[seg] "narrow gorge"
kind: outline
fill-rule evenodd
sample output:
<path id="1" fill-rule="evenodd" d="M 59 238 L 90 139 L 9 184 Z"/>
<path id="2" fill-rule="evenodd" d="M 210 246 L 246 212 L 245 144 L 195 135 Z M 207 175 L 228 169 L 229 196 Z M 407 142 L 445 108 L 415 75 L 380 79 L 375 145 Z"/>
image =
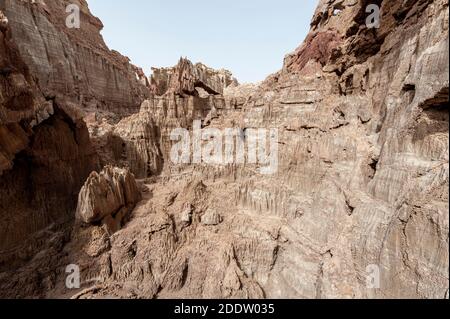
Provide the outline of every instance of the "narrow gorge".
<path id="1" fill-rule="evenodd" d="M 101 35 L 102 22 L 91 14 L 86 0 L 0 0 L 0 298 L 134 298 L 157 299 L 223 298 L 278 299 L 386 298 L 441 299 L 449 298 L 449 73 L 448 0 L 320 0 L 305 41 L 284 59 L 283 68 L 258 84 L 240 84 L 229 70 L 217 70 L 182 57 L 172 68 L 155 68 L 149 78 L 126 57 L 108 48 Z M 216 163 L 189 160 L 173 163 L 174 131 L 196 135 L 196 122 L 200 131 L 226 132 L 230 128 L 237 128 L 237 138 L 249 143 L 247 132 L 263 128 L 277 130 L 277 170 L 272 174 L 262 174 L 262 164 L 249 161 Z M 75 3 L 81 10 L 80 29 L 66 27 L 66 7 Z M 366 27 L 367 8 L 372 3 L 382 8 L 379 28 Z M 67 288 L 67 266 L 74 265 L 80 270 L 81 286 L 76 289 Z M 379 274 L 379 284 L 376 288 L 367 283 L 374 266 Z"/>

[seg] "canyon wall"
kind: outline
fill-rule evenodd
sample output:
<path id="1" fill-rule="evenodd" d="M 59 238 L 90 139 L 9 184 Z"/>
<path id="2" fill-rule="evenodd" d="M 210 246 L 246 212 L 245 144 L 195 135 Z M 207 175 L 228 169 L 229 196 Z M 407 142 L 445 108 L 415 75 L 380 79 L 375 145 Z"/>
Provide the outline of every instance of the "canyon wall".
<path id="1" fill-rule="evenodd" d="M 128 59 L 107 48 L 100 34 L 102 23 L 91 15 L 85 1 L 76 2 L 81 9 L 81 29 L 71 29 L 66 26 L 66 6 L 74 2 L 64 1 L 33 1 L 1 0 L 0 4 L 1 20 L 0 63 L 1 88 L 0 103 L 0 205 L 2 209 L 2 220 L 0 224 L 1 252 L 0 265 L 1 269 L 13 269 L 16 265 L 29 260 L 48 240 L 49 234 L 61 232 L 67 237 L 67 224 L 73 222 L 79 190 L 92 170 L 99 169 L 99 164 L 83 117 L 91 113 L 117 121 L 122 117 L 138 111 L 141 103 L 150 93 L 147 80 L 140 69 L 130 64 Z"/>
<path id="2" fill-rule="evenodd" d="M 283 69 L 258 86 L 229 86 L 206 103 L 206 111 L 195 113 L 197 102 L 179 103 L 180 97 L 159 100 L 151 99 L 142 104 L 141 113 L 153 117 L 160 134 L 160 154 L 165 160 L 161 178 L 146 181 L 148 195 L 136 209 L 129 224 L 110 239 L 111 249 L 96 260 L 96 269 L 82 257 L 87 277 L 100 274 L 102 279 L 94 289 L 82 293 L 76 297 L 97 296 L 202 298 L 446 298 L 448 294 L 448 3 L 440 0 L 431 1 L 378 1 L 382 14 L 380 28 L 368 29 L 366 23 L 368 1 L 321 1 L 313 19 L 310 33 L 302 45 L 286 57 Z M 165 137 L 176 127 L 191 128 L 192 119 L 201 119 L 203 128 L 277 128 L 279 132 L 279 170 L 274 176 L 262 176 L 254 165 L 173 165 L 168 154 L 172 143 Z M 183 82 L 164 80 L 162 92 L 172 89 L 179 92 Z M 380 287 L 371 287 L 368 282 L 372 271 L 380 274 Z M 217 112 L 216 99 L 222 99 L 225 112 Z"/>
<path id="3" fill-rule="evenodd" d="M 137 178 L 148 178 L 160 174 L 163 170 L 168 171 L 172 169 L 179 170 L 170 165 L 170 154 L 172 143 L 170 135 L 175 128 L 192 128 L 193 120 L 201 120 L 204 125 L 208 124 L 215 118 L 219 116 L 226 116 L 227 112 L 235 107 L 235 99 L 225 98 L 224 92 L 238 85 L 237 80 L 233 78 L 231 72 L 224 70 L 214 70 L 199 63 L 195 64 L 188 60 L 183 58 L 173 68 L 153 68 L 153 73 L 150 79 L 151 89 L 153 93 L 151 97 L 142 103 L 139 113 L 123 119 L 116 125 L 100 120 L 92 119 L 87 123 L 93 140 L 101 157 L 101 164 L 112 164 L 123 167 L 127 165 Z"/>
<path id="4" fill-rule="evenodd" d="M 0 86 L 1 90 L 0 101 L 0 203 L 1 210 L 0 235 L 0 269 L 5 270 L 13 269 L 22 263 L 30 260 L 46 241 L 45 234 L 39 233 L 49 227 L 58 230 L 73 218 L 73 211 L 76 207 L 77 194 L 89 173 L 96 168 L 96 156 L 91 145 L 87 128 L 77 107 L 60 97 L 48 99 L 42 94 L 29 68 L 23 60 L 14 42 L 8 18 L 0 10 L 2 19 L 0 31 Z"/>
<path id="5" fill-rule="evenodd" d="M 140 69 L 130 64 L 128 58 L 108 49 L 100 34 L 103 25 L 99 19 L 91 15 L 85 0 L 71 1 L 67 0 L 61 1 L 1 0 L 0 8 L 8 18 L 11 31 L 12 40 L 16 45 L 22 58 L 37 79 L 37 84 L 46 98 L 62 95 L 84 110 L 108 115 L 112 117 L 119 115 L 129 115 L 137 112 L 142 101 L 149 96 L 148 81 Z M 72 11 L 66 12 L 66 7 L 71 4 L 76 4 L 80 9 L 80 28 L 69 28 L 66 24 L 66 20 Z"/>
<path id="6" fill-rule="evenodd" d="M 448 298 L 449 242 L 448 163 L 449 154 L 448 91 L 449 79 L 448 1 L 426 0 L 411 1 L 321 0 L 312 20 L 311 31 L 301 46 L 285 58 L 283 69 L 271 75 L 259 85 L 238 85 L 227 71 L 215 71 L 182 59 L 175 68 L 155 69 L 149 84 L 152 95 L 142 103 L 140 111 L 117 122 L 97 118 L 87 119 L 91 142 L 101 166 L 111 164 L 125 169 L 107 168 L 104 173 L 91 175 L 79 198 L 78 212 L 94 206 L 110 221 L 78 220 L 70 225 L 70 232 L 59 229 L 41 235 L 47 243 L 35 257 L 19 269 L 0 268 L 0 296 L 12 297 L 129 298 Z M 193 120 L 199 120 L 203 129 L 278 129 L 278 165 L 274 175 L 261 175 L 260 165 L 231 163 L 211 165 L 204 163 L 177 165 L 171 158 L 171 132 L 176 128 L 193 129 Z M 25 137 L 13 139 L 18 143 L 4 142 L 18 128 L 5 123 L 0 140 L 0 168 L 11 175 L 21 159 L 29 160 L 29 154 L 43 154 L 42 148 L 30 146 Z M 121 194 L 123 188 L 131 189 L 141 200 L 130 213 L 115 215 L 124 201 L 106 201 L 93 185 L 97 182 L 110 190 L 106 193 Z M 53 129 L 69 122 L 69 112 L 59 106 L 60 111 L 43 122 L 42 138 L 51 142 Z M 76 264 L 81 269 L 82 287 L 74 291 L 65 286 L 65 266 Z M 380 28 L 368 28 L 366 7 L 374 3 L 381 7 Z M 30 94 L 45 104 L 35 103 L 34 109 L 42 109 L 49 101 L 33 91 L 41 89 L 23 69 L 18 71 L 29 84 Z M 2 86 L 2 121 L 8 105 L 23 106 L 18 97 Z M 49 185 L 30 183 L 39 187 L 42 199 L 55 193 Z M 119 176 L 128 176 L 128 168 L 138 178 L 137 182 L 118 183 Z M 0 177 L 4 189 L 20 183 Z M 1 206 L 11 213 L 18 209 L 4 201 Z M 15 85 L 10 78 L 2 79 L 2 85 Z M 28 148 L 23 158 L 12 156 Z M 14 230 L 20 222 L 5 228 Z M 81 103 L 73 109 L 85 109 Z M 13 47 L 8 44 L 1 51 Z M 8 58 L 1 62 L 8 66 Z"/>

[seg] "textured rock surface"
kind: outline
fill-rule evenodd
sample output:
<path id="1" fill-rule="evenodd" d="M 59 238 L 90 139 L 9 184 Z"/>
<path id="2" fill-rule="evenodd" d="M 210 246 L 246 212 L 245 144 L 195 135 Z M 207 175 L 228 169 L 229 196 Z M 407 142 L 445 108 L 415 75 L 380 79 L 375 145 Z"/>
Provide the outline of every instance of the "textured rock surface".
<path id="1" fill-rule="evenodd" d="M 190 62 L 182 60 L 178 67 L 157 71 L 150 83 L 157 94 L 143 103 L 139 114 L 123 119 L 118 125 L 94 119 L 89 124 L 91 135 L 102 161 L 129 168 L 138 176 L 147 178 L 140 181 L 143 199 L 130 214 L 120 231 L 110 232 L 111 220 L 89 225 L 75 225 L 69 237 L 66 232 L 54 231 L 38 238 L 50 238 L 45 247 L 31 262 L 17 271 L 0 270 L 0 295 L 10 297 L 25 296 L 91 298 L 99 297 L 152 298 L 448 298 L 449 245 L 448 160 L 449 156 L 448 89 L 448 2 L 443 0 L 379 1 L 383 13 L 379 29 L 367 29 L 365 24 L 367 0 L 321 0 L 313 18 L 310 34 L 300 48 L 286 57 L 284 68 L 258 85 L 235 86 L 211 71 L 212 79 L 202 78 Z M 204 128 L 279 128 L 279 166 L 276 175 L 260 175 L 255 165 L 173 165 L 168 156 L 172 144 L 168 136 L 174 127 L 192 128 L 193 119 L 200 119 Z M 64 268 L 74 262 L 81 268 L 82 286 L 79 291 L 66 289 Z M 366 282 L 374 265 L 380 269 L 380 288 L 372 289 Z"/>
<path id="2" fill-rule="evenodd" d="M 229 110 L 236 108 L 236 99 L 224 98 L 224 92 L 236 89 L 237 82 L 228 71 L 211 69 L 201 64 L 194 65 L 188 59 L 181 59 L 174 68 L 155 69 L 151 81 L 153 90 L 162 94 L 155 95 L 145 101 L 141 106 L 140 112 L 129 117 L 123 119 L 117 124 L 101 121 L 97 118 L 89 119 L 88 124 L 91 135 L 104 164 L 113 163 L 117 166 L 128 167 L 139 179 L 159 175 L 164 169 L 171 170 L 170 161 L 170 151 L 172 144 L 170 140 L 170 134 L 174 128 L 191 128 L 193 120 L 200 120 L 206 125 L 220 115 L 225 116 Z"/>
<path id="3" fill-rule="evenodd" d="M 101 22 L 90 14 L 85 1 L 75 1 L 81 9 L 81 29 L 70 29 L 66 27 L 66 6 L 73 1 L 29 1 L 1 0 L 0 5 L 0 204 L 2 212 L 0 227 L 0 264 L 3 269 L 13 269 L 15 265 L 30 259 L 44 245 L 48 243 L 43 233 L 54 234 L 61 231 L 65 235 L 74 219 L 78 192 L 90 173 L 98 168 L 95 151 L 91 146 L 88 131 L 82 119 L 86 110 L 115 119 L 136 111 L 143 100 L 149 95 L 148 82 L 140 69 L 132 66 L 126 58 L 106 47 L 99 33 L 102 27 Z"/>
<path id="4" fill-rule="evenodd" d="M 1 212 L 0 233 L 0 270 L 9 270 L 30 259 L 47 240 L 39 233 L 48 227 L 55 231 L 72 220 L 77 195 L 85 179 L 96 166 L 95 155 L 90 143 L 88 131 L 76 107 L 62 98 L 46 99 L 41 93 L 12 39 L 10 24 L 2 13 L 0 17 L 2 24 L 0 28 L 0 179 L 0 208 Z"/>
<path id="5" fill-rule="evenodd" d="M 149 186 L 152 197 L 136 209 L 133 219 L 119 240 L 127 239 L 130 247 L 112 244 L 111 255 L 114 283 L 120 282 L 122 289 L 113 289 L 107 277 L 95 295 L 122 295 L 154 297 L 208 297 L 383 298 L 387 297 L 444 298 L 448 290 L 448 7 L 445 1 L 422 1 L 405 3 L 392 1 L 382 3 L 383 21 L 380 30 L 368 30 L 364 24 L 366 3 L 361 1 L 322 1 L 313 20 L 311 33 L 301 47 L 286 58 L 283 70 L 271 76 L 258 87 L 227 87 L 223 99 L 226 109 L 207 125 L 214 127 L 278 127 L 280 131 L 280 166 L 277 176 L 257 176 L 252 167 L 227 167 L 192 166 L 174 168 L 167 160 L 161 180 L 153 180 Z M 206 119 L 216 103 L 208 101 L 206 111 L 194 113 L 196 103 L 175 98 L 146 101 L 141 110 L 155 117 L 162 137 L 174 127 L 188 127 L 193 118 Z M 371 264 L 380 268 L 381 284 L 380 289 L 369 289 L 366 282 Z M 129 249 L 137 252 L 124 269 L 119 262 L 128 255 Z M 171 143 L 161 142 L 162 155 L 166 154 Z M 151 251 L 157 251 L 161 258 L 151 259 Z M 200 201 L 192 193 L 202 194 Z M 194 208 L 188 212 L 186 202 Z"/>
<path id="6" fill-rule="evenodd" d="M 113 221 L 120 227 L 123 220 L 132 210 L 141 199 L 141 195 L 133 175 L 129 171 L 107 166 L 99 173 L 93 172 L 89 177 L 80 192 L 78 199 L 78 203 L 76 215 L 79 220 L 87 224 L 89 224 L 101 221 L 107 222 L 109 220 Z M 118 227 L 115 227 L 111 230 L 115 231 Z"/>
<path id="7" fill-rule="evenodd" d="M 93 142 L 101 159 L 102 165 L 112 164 L 122 167 L 128 167 L 137 178 L 145 178 L 160 174 L 163 167 L 163 158 L 159 146 L 159 131 L 152 116 L 148 113 L 141 112 L 123 119 L 116 125 L 112 125 L 105 121 L 100 122 L 96 121 L 89 122 L 89 128 Z"/>
<path id="8" fill-rule="evenodd" d="M 105 217 L 116 213 L 124 207 L 135 205 L 140 199 L 138 195 L 139 193 L 134 177 L 128 171 L 120 169 L 114 168 L 108 166 L 99 173 L 93 172 L 89 177 L 80 192 L 78 200 L 77 217 L 86 224 L 97 222 L 101 220 Z"/>
<path id="9" fill-rule="evenodd" d="M 19 53 L 34 75 L 38 80 L 38 85 L 46 97 L 51 97 L 57 95 L 63 95 L 81 108 L 87 110 L 94 111 L 112 116 L 117 115 L 128 115 L 137 111 L 141 103 L 149 94 L 149 90 L 145 85 L 146 81 L 141 70 L 131 65 L 128 59 L 115 52 L 108 49 L 99 33 L 103 26 L 101 21 L 91 15 L 85 0 L 72 1 L 66 0 L 61 1 L 1 0 L 0 7 L 8 18 L 11 30 L 12 40 L 18 47 Z M 70 4 L 79 5 L 81 18 L 80 29 L 71 29 L 66 26 L 66 7 Z"/>
<path id="10" fill-rule="evenodd" d="M 214 70 L 200 63 L 194 64 L 187 59 L 181 58 L 179 62 L 175 67 L 169 68 L 153 68 L 153 73 L 150 79 L 151 86 L 153 91 L 156 95 L 161 96 L 167 93 L 183 94 L 192 95 L 197 94 L 196 89 L 202 89 L 211 94 L 222 94 L 225 88 L 233 84 L 237 84 L 237 80 L 233 78 L 231 73 L 226 70 Z"/>

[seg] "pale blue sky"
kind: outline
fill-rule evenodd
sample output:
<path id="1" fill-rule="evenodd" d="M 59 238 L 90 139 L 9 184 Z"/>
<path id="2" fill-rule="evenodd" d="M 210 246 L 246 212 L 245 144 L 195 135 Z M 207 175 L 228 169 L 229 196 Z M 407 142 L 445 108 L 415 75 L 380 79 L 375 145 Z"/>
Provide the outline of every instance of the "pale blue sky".
<path id="1" fill-rule="evenodd" d="M 148 75 L 152 66 L 163 67 L 175 65 L 181 56 L 186 56 L 194 62 L 202 62 L 214 68 L 226 68 L 233 72 L 240 82 L 254 82 L 264 80 L 266 76 L 281 69 L 284 55 L 295 49 L 303 40 L 307 34 L 312 16 L 317 4 L 318 0 L 174 0 L 129 0 L 125 1 L 97 0 L 88 0 L 91 11 L 102 20 L 105 27 L 102 33 L 108 46 L 129 57 L 133 63 L 143 68 Z"/>

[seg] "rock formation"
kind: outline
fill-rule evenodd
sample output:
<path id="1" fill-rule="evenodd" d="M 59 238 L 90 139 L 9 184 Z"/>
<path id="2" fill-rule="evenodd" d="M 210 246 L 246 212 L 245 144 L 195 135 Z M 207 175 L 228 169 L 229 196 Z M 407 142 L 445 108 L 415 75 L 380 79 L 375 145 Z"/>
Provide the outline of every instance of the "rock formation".
<path id="1" fill-rule="evenodd" d="M 0 30 L 0 162 L 0 207 L 3 215 L 0 224 L 0 270 L 10 270 L 23 262 L 32 258 L 45 242 L 45 238 L 39 234 L 48 227 L 58 229 L 70 221 L 76 206 L 77 195 L 88 174 L 96 168 L 96 156 L 91 146 L 88 131 L 77 107 L 60 97 L 49 99 L 42 95 L 28 67 L 22 59 L 11 35 L 10 20 L 1 13 L 2 24 Z"/>
<path id="2" fill-rule="evenodd" d="M 110 229 L 112 233 L 121 228 L 120 227 L 123 220 L 133 209 L 141 199 L 141 195 L 136 183 L 134 176 L 128 171 L 107 166 L 100 174 L 93 172 L 89 177 L 79 193 L 78 204 L 76 215 L 78 219 L 84 223 L 89 224 L 102 221 L 107 224 L 112 222 L 116 225 Z"/>
<path id="3" fill-rule="evenodd" d="M 238 84 L 236 79 L 232 77 L 231 71 L 223 70 L 214 70 L 200 63 L 194 64 L 187 59 L 181 58 L 177 65 L 172 68 L 152 68 L 153 73 L 149 80 L 153 91 L 156 95 L 161 96 L 168 93 L 195 95 L 199 93 L 195 90 L 201 89 L 210 94 L 223 94 L 224 89 L 232 84 Z"/>
<path id="4" fill-rule="evenodd" d="M 170 169 L 170 165 L 163 165 L 170 162 L 169 156 L 172 143 L 169 136 L 172 130 L 180 127 L 187 128 L 192 127 L 193 120 L 201 120 L 206 126 L 215 117 L 226 114 L 228 110 L 235 108 L 235 99 L 224 98 L 224 92 L 230 90 L 238 84 L 229 71 L 211 69 L 199 63 L 195 64 L 186 59 L 180 59 L 179 63 L 172 68 L 153 69 L 153 74 L 150 79 L 151 87 L 154 94 L 141 105 L 140 112 L 123 119 L 115 125 L 95 117 L 87 122 L 93 140 L 101 156 L 103 165 L 112 164 L 121 167 L 128 167 L 139 178 L 146 178 L 160 174 L 163 169 Z"/>
<path id="5" fill-rule="evenodd" d="M 286 56 L 283 68 L 258 85 L 238 85 L 229 72 L 216 71 L 182 58 L 175 68 L 155 69 L 150 81 L 131 79 L 130 67 L 120 68 L 99 37 L 78 39 L 76 33 L 58 28 L 53 18 L 58 6 L 0 1 L 1 16 L 0 61 L 0 205 L 2 209 L 0 261 L 7 255 L 11 263 L 0 263 L 0 297 L 128 298 L 448 298 L 449 240 L 449 129 L 448 97 L 449 77 L 448 2 L 443 0 L 393 1 L 321 0 L 312 21 L 310 34 L 298 49 Z M 28 39 L 15 40 L 9 25 L 31 10 L 66 36 L 102 55 L 112 72 L 123 72 L 119 82 L 127 89 L 109 100 L 94 90 L 90 97 L 109 106 L 86 117 L 90 138 L 76 111 L 91 109 L 87 103 L 63 103 L 72 97 L 62 91 L 53 98 L 44 92 L 57 88 L 58 77 L 35 84 L 31 73 L 39 77 L 39 65 L 22 58 L 20 49 L 31 45 Z M 256 164 L 209 165 L 200 163 L 179 165 L 172 162 L 170 133 L 176 128 L 193 129 L 193 120 L 201 120 L 201 128 L 278 129 L 279 167 L 274 175 L 261 175 Z M 23 239 L 51 224 L 35 238 L 46 242 L 33 250 L 25 260 L 7 253 Z M 80 266 L 83 287 L 76 291 L 65 287 L 65 267 L 71 263 Z M 382 14 L 380 28 L 368 28 L 365 22 L 368 3 L 380 5 Z M 97 154 L 100 166 L 111 165 L 101 173 L 92 173 L 78 197 L 78 222 L 75 218 L 76 197 L 89 173 L 99 168 L 88 166 Z M 100 22 L 89 15 L 85 1 L 80 1 L 89 26 L 98 33 Z M 64 208 L 69 225 L 61 227 L 53 213 L 56 206 Z M 36 212 L 30 224 L 24 218 L 32 207 Z M 369 282 L 374 271 L 379 274 L 379 286 Z M 128 114 L 144 96 L 139 113 Z M 49 173 L 49 167 L 57 167 L 57 174 Z M 136 185 L 128 169 L 139 179 Z M 39 29 L 47 26 L 35 22 Z M 24 98 L 34 103 L 22 103 Z"/>
<path id="6" fill-rule="evenodd" d="M 105 44 L 99 32 L 103 27 L 101 21 L 91 15 L 85 0 L 70 1 L 30 0 L 0 0 L 0 8 L 7 17 L 10 25 L 12 41 L 16 44 L 20 55 L 37 79 L 38 85 L 45 97 L 50 98 L 59 95 L 63 95 L 83 110 L 113 117 L 128 115 L 136 112 L 144 99 L 149 96 L 148 81 L 142 78 L 142 70 L 130 64 L 127 58 L 114 51 L 110 51 Z M 69 15 L 66 11 L 68 4 L 77 4 L 80 9 L 80 28 L 70 28 L 66 26 L 66 19 Z"/>
<path id="7" fill-rule="evenodd" d="M 120 167 L 125 167 L 129 168 L 137 178 L 147 178 L 159 174 L 163 167 L 163 159 L 159 145 L 159 131 L 154 119 L 149 113 L 140 112 L 129 117 L 123 119 L 116 125 L 112 125 L 106 121 L 99 122 L 95 120 L 89 123 L 89 128 L 93 142 L 101 159 L 102 165 L 113 164 Z"/>

